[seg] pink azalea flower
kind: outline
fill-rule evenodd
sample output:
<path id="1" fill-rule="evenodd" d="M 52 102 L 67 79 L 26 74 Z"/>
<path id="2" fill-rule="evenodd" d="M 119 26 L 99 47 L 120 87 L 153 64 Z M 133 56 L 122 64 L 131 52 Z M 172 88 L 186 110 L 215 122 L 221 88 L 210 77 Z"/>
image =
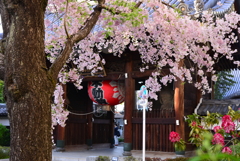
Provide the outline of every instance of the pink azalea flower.
<path id="1" fill-rule="evenodd" d="M 220 126 L 215 126 L 213 129 L 216 134 L 221 128 Z"/>
<path id="2" fill-rule="evenodd" d="M 224 146 L 224 138 L 221 134 L 217 133 L 215 134 L 214 134 L 212 142 L 212 144 L 219 144 L 223 146 Z"/>
<path id="3" fill-rule="evenodd" d="M 203 126 L 199 125 L 197 126 L 202 129 L 203 129 Z"/>
<path id="4" fill-rule="evenodd" d="M 197 126 L 197 124 L 194 120 L 191 124 L 191 126 Z"/>
<path id="5" fill-rule="evenodd" d="M 222 120 L 223 122 L 228 121 L 232 121 L 231 116 L 229 115 L 224 115 L 222 118 Z"/>
<path id="6" fill-rule="evenodd" d="M 180 135 L 176 132 L 172 131 L 169 136 L 169 140 L 172 142 L 179 142 L 180 140 Z"/>
<path id="7" fill-rule="evenodd" d="M 232 154 L 232 150 L 228 147 L 224 147 L 222 150 L 222 153 Z"/>
<path id="8" fill-rule="evenodd" d="M 227 115 L 226 115 L 222 117 L 222 125 L 221 125 L 224 130 L 228 133 L 230 133 L 230 132 L 235 130 L 235 124 L 236 123 L 232 122 L 231 116 Z"/>
<path id="9" fill-rule="evenodd" d="M 225 121 L 227 122 L 222 122 L 222 125 L 223 129 L 227 132 L 225 133 L 230 133 L 230 132 L 235 130 L 235 123 L 231 121 Z"/>

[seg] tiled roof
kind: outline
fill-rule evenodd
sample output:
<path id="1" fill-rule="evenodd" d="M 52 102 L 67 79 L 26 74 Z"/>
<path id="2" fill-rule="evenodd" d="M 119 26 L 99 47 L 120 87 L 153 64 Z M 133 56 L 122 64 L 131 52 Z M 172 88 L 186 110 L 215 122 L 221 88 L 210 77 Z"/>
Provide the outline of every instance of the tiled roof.
<path id="1" fill-rule="evenodd" d="M 233 110 L 237 111 L 240 107 L 240 99 L 235 99 L 219 100 L 205 100 L 205 99 L 201 101 L 195 110 L 195 114 L 196 113 L 200 115 L 206 115 L 208 110 L 211 113 L 218 113 L 223 115 L 227 113 L 228 111 L 228 107 L 230 106 Z"/>
<path id="2" fill-rule="evenodd" d="M 0 103 L 0 117 L 3 116 L 7 116 L 8 115 L 7 110 L 6 104 Z"/>
<path id="3" fill-rule="evenodd" d="M 199 0 L 203 2 L 203 10 L 211 11 L 209 10 L 211 10 L 213 14 L 217 16 L 221 16 L 233 10 L 234 0 Z M 162 0 L 166 3 L 167 3 L 172 6 L 181 7 L 185 5 L 186 7 L 184 7 L 188 12 L 188 14 L 195 14 L 196 11 L 195 10 L 194 1 L 197 1 L 195 0 Z M 184 5 L 182 5 L 183 3 Z"/>

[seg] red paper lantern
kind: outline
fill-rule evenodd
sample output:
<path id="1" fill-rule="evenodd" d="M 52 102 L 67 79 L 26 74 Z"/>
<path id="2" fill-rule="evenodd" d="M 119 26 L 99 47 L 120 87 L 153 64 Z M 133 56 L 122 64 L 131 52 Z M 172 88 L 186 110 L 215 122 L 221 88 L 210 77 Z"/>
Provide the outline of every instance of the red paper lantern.
<path id="1" fill-rule="evenodd" d="M 124 96 L 124 84 L 118 81 L 109 80 L 105 80 L 103 81 L 93 81 L 88 83 L 88 94 L 91 100 L 96 103 L 100 105 L 115 105 L 119 104 L 123 102 L 125 97 Z"/>

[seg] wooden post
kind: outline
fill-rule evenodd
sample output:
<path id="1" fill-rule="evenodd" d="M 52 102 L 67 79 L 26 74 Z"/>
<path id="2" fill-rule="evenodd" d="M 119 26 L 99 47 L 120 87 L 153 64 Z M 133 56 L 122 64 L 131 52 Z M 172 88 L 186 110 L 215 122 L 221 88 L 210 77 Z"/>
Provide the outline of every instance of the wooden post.
<path id="1" fill-rule="evenodd" d="M 174 84 L 174 105 L 176 121 L 176 132 L 180 134 L 180 136 L 184 141 L 185 139 L 185 129 L 184 112 L 184 82 L 177 78 L 177 80 Z M 179 62 L 179 67 L 183 66 L 183 60 Z"/>
<path id="2" fill-rule="evenodd" d="M 124 150 L 123 155 L 125 156 L 129 156 L 133 154 L 131 154 L 132 146 L 132 112 L 135 105 L 135 81 L 132 77 L 132 68 L 133 64 L 132 60 L 132 56 L 131 54 L 127 54 L 127 60 L 125 66 L 125 105 L 124 109 L 125 113 L 124 118 Z"/>
<path id="3" fill-rule="evenodd" d="M 57 129 L 57 137 L 56 150 L 54 151 L 59 152 L 65 151 L 65 127 L 63 127 L 59 125 L 56 126 L 58 126 Z M 67 97 L 67 85 L 65 84 L 63 85 L 62 85 L 64 93 L 63 96 L 64 101 L 65 99 L 65 103 L 66 105 Z"/>
<path id="4" fill-rule="evenodd" d="M 92 144 L 93 144 L 92 140 L 93 134 L 92 136 L 93 128 L 93 124 L 92 117 L 93 119 L 93 114 L 91 113 L 92 114 L 88 114 L 87 117 L 87 143 L 88 149 L 92 149 Z M 89 98 L 88 102 L 88 106 L 87 109 L 88 113 L 92 112 L 93 110 L 93 103 Z"/>
<path id="5" fill-rule="evenodd" d="M 111 111 L 110 112 L 110 122 L 111 120 L 110 125 L 110 148 L 114 148 L 114 142 L 115 144 L 114 139 L 114 126 L 115 128 L 114 123 L 114 113 L 113 112 L 115 111 L 114 106 L 109 107 L 113 110 Z"/>
<path id="6" fill-rule="evenodd" d="M 202 97 L 202 91 L 200 89 L 196 89 L 196 108 L 198 104 L 199 104 L 200 100 Z M 201 81 L 199 76 L 197 76 L 197 81 L 200 82 Z"/>
<path id="7" fill-rule="evenodd" d="M 238 14 L 240 14 L 240 1 L 236 0 L 235 0 L 234 5 L 235 9 Z"/>

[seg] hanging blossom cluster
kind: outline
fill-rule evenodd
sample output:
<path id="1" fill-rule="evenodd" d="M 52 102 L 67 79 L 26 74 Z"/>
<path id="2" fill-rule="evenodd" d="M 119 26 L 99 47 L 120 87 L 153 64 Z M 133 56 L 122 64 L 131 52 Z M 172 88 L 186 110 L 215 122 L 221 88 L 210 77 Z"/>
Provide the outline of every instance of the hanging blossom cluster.
<path id="1" fill-rule="evenodd" d="M 237 37 L 233 30 L 239 30 L 236 25 L 240 20 L 240 16 L 234 12 L 225 15 L 223 19 L 217 18 L 205 12 L 200 20 L 194 20 L 187 16 L 181 16 L 173 9 L 167 7 L 157 0 L 143 0 L 142 2 L 134 0 L 106 0 L 105 5 L 97 23 L 90 34 L 73 46 L 71 55 L 59 74 L 59 81 L 64 84 L 67 82 L 74 82 L 78 89 L 82 89 L 81 84 L 83 78 L 81 73 L 85 71 L 90 71 L 93 76 L 96 71 L 102 70 L 100 64 L 106 64 L 99 54 L 100 52 L 111 53 L 116 56 L 120 56 L 127 48 L 133 51 L 138 51 L 141 56 L 142 63 L 146 65 L 140 71 L 148 69 L 150 64 L 156 68 L 152 75 L 145 83 L 146 87 L 149 89 L 148 98 L 158 99 L 156 93 L 161 90 L 161 86 L 178 79 L 190 83 L 194 83 L 196 88 L 201 89 L 203 93 L 207 92 L 211 92 L 207 77 L 208 73 L 211 73 L 213 82 L 217 80 L 216 72 L 213 68 L 214 64 L 223 56 L 230 60 L 234 60 L 232 55 L 237 51 L 231 49 L 231 45 L 237 42 Z M 68 37 L 85 27 L 85 23 L 88 19 L 97 3 L 93 4 L 86 0 L 75 0 L 67 2 L 63 0 L 49 0 L 47 14 L 45 22 L 46 26 L 46 52 L 50 61 L 53 62 L 64 48 Z M 168 75 L 162 75 L 160 71 L 164 68 L 168 68 L 170 72 Z M 200 81 L 194 82 L 193 78 L 199 75 Z M 239 61 L 233 61 L 235 64 L 240 65 Z"/>
<path id="2" fill-rule="evenodd" d="M 56 89 L 54 93 L 54 104 L 51 105 L 52 109 L 52 128 L 54 128 L 54 126 L 58 124 L 62 126 L 63 128 L 66 124 L 65 123 L 68 115 L 69 113 L 68 111 L 63 109 L 64 105 L 64 101 L 63 97 L 62 97 L 64 93 L 63 90 L 62 86 L 59 84 L 57 84 L 56 87 Z"/>

